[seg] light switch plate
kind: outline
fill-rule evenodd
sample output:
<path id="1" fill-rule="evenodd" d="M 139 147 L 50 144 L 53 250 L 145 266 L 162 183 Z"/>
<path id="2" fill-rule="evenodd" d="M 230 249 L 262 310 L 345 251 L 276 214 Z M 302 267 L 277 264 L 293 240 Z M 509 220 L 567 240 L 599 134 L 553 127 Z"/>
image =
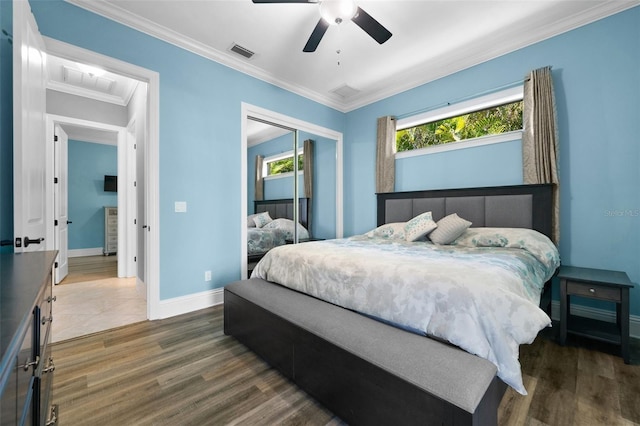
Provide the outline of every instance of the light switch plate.
<path id="1" fill-rule="evenodd" d="M 176 201 L 175 204 L 175 212 L 187 212 L 187 203 L 184 201 Z"/>

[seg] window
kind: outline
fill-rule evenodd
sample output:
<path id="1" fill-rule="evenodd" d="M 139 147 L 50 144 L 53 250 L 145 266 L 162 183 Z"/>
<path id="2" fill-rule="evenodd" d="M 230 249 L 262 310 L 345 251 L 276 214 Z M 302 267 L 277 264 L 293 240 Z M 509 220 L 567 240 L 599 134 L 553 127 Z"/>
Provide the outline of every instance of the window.
<path id="1" fill-rule="evenodd" d="M 522 129 L 522 86 L 472 100 L 431 111 L 406 119 L 398 120 L 396 136 L 396 148 L 398 153 L 449 144 L 464 141 L 468 141 L 463 144 L 451 144 L 452 149 L 470 146 L 475 142 L 485 144 L 489 136 L 501 135 Z M 495 138 L 495 142 L 503 141 L 505 138 Z"/>
<path id="2" fill-rule="evenodd" d="M 264 159 L 266 166 L 264 169 L 264 177 L 269 176 L 281 175 L 287 173 L 292 173 L 294 170 L 293 155 L 293 151 L 292 151 L 279 155 L 269 157 Z M 302 150 L 298 154 L 298 171 L 302 171 L 304 160 Z"/>

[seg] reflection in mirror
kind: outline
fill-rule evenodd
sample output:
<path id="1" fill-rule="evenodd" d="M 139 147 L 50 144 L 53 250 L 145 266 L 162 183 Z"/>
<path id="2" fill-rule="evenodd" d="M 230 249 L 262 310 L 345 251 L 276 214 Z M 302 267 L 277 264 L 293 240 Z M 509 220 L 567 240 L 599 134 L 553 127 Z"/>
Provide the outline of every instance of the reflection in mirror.
<path id="1" fill-rule="evenodd" d="M 247 229 L 248 269 L 249 276 L 252 268 L 269 249 L 278 245 L 320 239 L 331 239 L 336 237 L 336 169 L 337 141 L 309 133 L 288 128 L 275 124 L 249 118 L 246 125 L 247 139 Z M 283 220 L 275 220 L 267 226 L 257 227 L 256 222 L 256 215 L 268 210 L 270 219 L 293 218 L 296 193 L 299 199 L 297 215 L 299 226 L 293 226 L 294 222 Z M 289 226 L 283 231 L 286 235 L 285 241 L 279 241 L 277 236 L 267 234 L 267 229 L 277 229 L 281 227 Z M 258 218 L 258 225 L 265 218 Z"/>

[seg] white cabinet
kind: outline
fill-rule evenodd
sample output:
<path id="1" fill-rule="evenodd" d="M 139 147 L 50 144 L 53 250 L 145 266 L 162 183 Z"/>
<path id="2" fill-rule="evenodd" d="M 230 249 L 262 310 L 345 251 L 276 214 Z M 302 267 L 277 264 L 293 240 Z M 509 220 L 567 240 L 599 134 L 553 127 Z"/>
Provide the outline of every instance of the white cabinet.
<path id="1" fill-rule="evenodd" d="M 103 252 L 105 256 L 116 253 L 118 244 L 118 211 L 117 207 L 104 207 L 105 231 L 104 243 L 104 247 Z"/>

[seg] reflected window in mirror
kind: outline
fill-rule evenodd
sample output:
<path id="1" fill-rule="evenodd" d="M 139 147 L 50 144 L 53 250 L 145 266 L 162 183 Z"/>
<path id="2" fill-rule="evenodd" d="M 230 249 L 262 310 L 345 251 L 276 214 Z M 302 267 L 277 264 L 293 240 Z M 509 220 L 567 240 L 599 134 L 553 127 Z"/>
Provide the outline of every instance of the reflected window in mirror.
<path id="1" fill-rule="evenodd" d="M 279 155 L 271 156 L 264 159 L 264 164 L 267 166 L 263 168 L 263 177 L 285 174 L 286 173 L 293 173 L 294 169 L 294 158 L 293 151 Z M 304 171 L 304 156 L 302 151 L 298 151 L 298 171 Z"/>

